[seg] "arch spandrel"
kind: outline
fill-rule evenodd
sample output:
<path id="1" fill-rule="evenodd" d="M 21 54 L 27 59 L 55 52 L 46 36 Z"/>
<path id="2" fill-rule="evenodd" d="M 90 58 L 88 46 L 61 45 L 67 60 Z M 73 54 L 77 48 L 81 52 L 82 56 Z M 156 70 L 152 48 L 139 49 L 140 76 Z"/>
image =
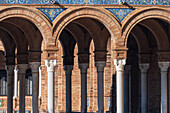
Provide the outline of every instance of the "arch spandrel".
<path id="1" fill-rule="evenodd" d="M 92 18 L 97 20 L 104 24 L 105 26 L 109 31 L 111 35 L 111 37 L 115 38 L 115 39 L 120 37 L 121 35 L 121 25 L 120 23 L 115 16 L 111 15 L 109 12 L 104 9 L 101 9 L 89 7 L 77 7 L 75 8 L 71 8 L 64 11 L 53 21 L 53 40 L 55 40 L 55 42 L 58 40 L 61 33 L 64 28 L 71 22 L 79 18 Z"/>
<path id="2" fill-rule="evenodd" d="M 122 22 L 122 37 L 124 38 L 123 42 L 124 40 L 123 44 L 124 43 L 126 47 L 127 43 L 127 40 L 129 35 L 131 31 L 134 27 L 136 25 L 142 21 L 146 19 L 153 18 L 155 18 L 163 20 L 169 23 L 170 23 L 170 9 L 163 8 L 159 7 L 147 7 L 145 8 L 141 8 L 137 9 L 130 15 L 125 18 Z"/>
<path id="3" fill-rule="evenodd" d="M 27 19 L 27 20 L 32 22 L 37 27 L 41 33 L 43 38 L 43 41 L 45 41 L 45 45 L 47 45 L 47 43 L 53 44 L 51 43 L 54 41 L 51 41 L 52 34 L 51 31 L 52 27 L 50 22 L 43 14 L 42 15 L 38 9 L 26 7 L 24 6 L 11 6 L 9 7 L 4 7 L 0 9 L 1 10 L 0 13 L 0 21 L 2 21 L 9 18 L 16 17 Z M 48 47 L 43 48 L 45 49 Z"/>

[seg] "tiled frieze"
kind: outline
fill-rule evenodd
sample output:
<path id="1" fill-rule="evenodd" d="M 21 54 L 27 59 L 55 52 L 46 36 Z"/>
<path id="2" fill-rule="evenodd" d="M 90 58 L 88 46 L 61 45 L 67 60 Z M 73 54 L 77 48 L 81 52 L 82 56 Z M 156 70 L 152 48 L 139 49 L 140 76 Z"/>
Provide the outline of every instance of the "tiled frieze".
<path id="1" fill-rule="evenodd" d="M 168 0 L 55 0 L 56 2 L 56 4 L 118 4 L 122 1 L 126 2 L 127 4 L 138 5 L 170 5 L 170 1 Z M 52 4 L 51 1 L 53 0 L 0 0 L 0 4 Z"/>

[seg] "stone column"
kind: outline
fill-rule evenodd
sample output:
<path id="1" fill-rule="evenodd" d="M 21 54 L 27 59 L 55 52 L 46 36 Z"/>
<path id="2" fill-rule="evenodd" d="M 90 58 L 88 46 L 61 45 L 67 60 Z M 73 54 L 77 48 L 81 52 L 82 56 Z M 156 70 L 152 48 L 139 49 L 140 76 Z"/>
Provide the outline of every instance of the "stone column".
<path id="1" fill-rule="evenodd" d="M 12 65 L 7 65 L 7 111 L 8 113 L 12 113 L 13 111 L 13 92 L 14 90 L 13 89 L 14 83 L 13 79 L 14 81 L 14 67 L 16 66 Z"/>
<path id="2" fill-rule="evenodd" d="M 26 88 L 25 83 L 25 78 L 26 72 L 28 65 L 29 64 L 18 64 L 19 74 L 20 85 L 19 96 L 19 113 L 25 113 L 25 86 Z"/>
<path id="3" fill-rule="evenodd" d="M 57 61 L 55 60 L 45 60 L 45 64 L 47 67 L 47 74 L 48 72 L 47 76 L 48 80 L 47 79 L 48 85 L 48 98 L 47 96 L 48 100 L 48 113 L 54 113 L 54 74 L 55 68 Z"/>
<path id="4" fill-rule="evenodd" d="M 98 113 L 104 113 L 104 79 L 103 81 L 104 68 L 106 64 L 106 62 L 104 61 L 97 61 L 96 60 L 95 65 L 97 69 L 98 79 Z"/>
<path id="5" fill-rule="evenodd" d="M 124 80 L 124 107 L 125 113 L 129 113 L 129 73 L 131 69 L 131 65 L 126 65 L 125 67 L 124 74 L 124 78 L 123 76 Z"/>
<path id="6" fill-rule="evenodd" d="M 141 71 L 141 113 L 147 113 L 148 99 L 148 91 L 147 88 L 148 90 L 147 81 L 148 83 L 147 78 L 147 71 L 149 68 L 149 64 L 147 63 L 142 63 L 144 64 L 139 64 L 139 67 Z"/>
<path id="7" fill-rule="evenodd" d="M 71 106 L 72 108 L 72 104 L 71 91 L 71 78 L 73 67 L 73 65 L 64 65 L 64 67 L 66 78 L 66 113 L 70 113 L 72 111 Z"/>
<path id="8" fill-rule="evenodd" d="M 167 83 L 168 69 L 170 65 L 170 62 L 158 62 L 158 65 L 161 70 L 161 113 L 168 113 L 168 104 L 167 106 L 168 102 L 168 96 L 167 98 L 168 90 L 167 92 L 168 88 L 167 86 L 168 84 Z"/>
<path id="9" fill-rule="evenodd" d="M 38 83 L 39 77 L 39 68 L 41 64 L 41 62 L 31 62 L 29 63 L 31 68 L 32 74 L 32 112 L 35 113 L 39 113 L 39 109 L 37 108 L 39 108 L 38 103 L 38 91 L 39 87 L 38 89 L 39 84 L 38 86 L 39 81 Z"/>
<path id="10" fill-rule="evenodd" d="M 117 102 L 117 113 L 124 113 L 124 98 L 123 94 L 124 96 L 123 85 L 124 87 L 123 82 L 123 73 L 126 60 L 124 59 L 116 59 L 114 60 L 114 64 L 116 67 L 116 90 L 117 100 L 116 98 Z"/>
<path id="11" fill-rule="evenodd" d="M 89 64 L 87 63 L 82 63 L 78 65 L 80 66 L 79 67 L 81 72 L 81 111 L 82 113 L 86 113 L 87 111 L 87 70 L 89 66 Z"/>
<path id="12" fill-rule="evenodd" d="M 15 67 L 14 72 L 14 98 L 17 98 L 18 96 L 18 71 L 17 67 Z"/>
<path id="13" fill-rule="evenodd" d="M 39 96 L 37 97 L 41 98 L 42 93 L 41 80 L 41 75 L 42 67 L 39 67 Z"/>

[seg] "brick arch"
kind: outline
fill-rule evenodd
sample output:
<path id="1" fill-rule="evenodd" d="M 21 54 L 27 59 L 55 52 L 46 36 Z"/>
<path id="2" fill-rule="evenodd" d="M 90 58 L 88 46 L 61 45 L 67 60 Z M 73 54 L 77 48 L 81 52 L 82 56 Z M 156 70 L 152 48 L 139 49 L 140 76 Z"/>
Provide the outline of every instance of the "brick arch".
<path id="1" fill-rule="evenodd" d="M 23 6 L 12 6 L 8 7 L 2 8 L 0 10 L 0 21 L 2 21 L 6 19 L 15 17 L 22 18 L 26 19 L 26 20 L 30 21 L 38 28 L 41 33 L 42 36 L 44 40 L 42 40 L 46 42 L 44 43 L 48 43 L 48 41 L 52 36 L 51 29 L 51 27 L 52 29 L 51 24 L 45 16 L 41 13 L 40 12 L 38 9 L 31 8 Z"/>
<path id="2" fill-rule="evenodd" d="M 150 18 L 155 18 L 163 20 L 168 22 L 169 24 L 170 22 L 170 10 L 168 9 L 158 7 L 154 7 L 148 8 L 148 7 L 146 8 L 141 8 L 137 10 L 136 10 L 128 16 L 122 21 L 122 36 L 124 40 L 122 40 L 123 42 L 121 43 L 124 43 L 124 46 L 127 46 L 127 40 L 129 35 L 131 31 L 134 27 L 136 25 L 142 21 Z"/>
<path id="3" fill-rule="evenodd" d="M 75 7 L 77 8 L 72 8 L 68 9 L 60 14 L 53 22 L 53 39 L 51 40 L 55 41 L 52 43 L 56 43 L 57 39 L 58 40 L 61 33 L 64 28 L 71 22 L 79 18 L 92 18 L 99 21 L 103 24 L 104 24 L 106 28 L 107 28 L 111 35 L 111 37 L 118 38 L 121 36 L 121 25 L 117 18 L 110 14 L 107 10 L 99 8 L 85 7 Z"/>

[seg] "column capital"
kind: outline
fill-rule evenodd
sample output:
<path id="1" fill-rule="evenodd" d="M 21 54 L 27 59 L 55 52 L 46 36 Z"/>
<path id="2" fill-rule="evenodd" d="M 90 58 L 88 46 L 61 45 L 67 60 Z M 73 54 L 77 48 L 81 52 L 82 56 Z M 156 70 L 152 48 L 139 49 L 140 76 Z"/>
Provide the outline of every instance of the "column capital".
<path id="1" fill-rule="evenodd" d="M 73 65 L 64 65 L 64 69 L 67 77 L 67 75 L 71 75 L 73 69 Z"/>
<path id="2" fill-rule="evenodd" d="M 131 69 L 131 65 L 125 65 L 124 69 L 124 73 L 129 73 L 129 72 Z"/>
<path id="3" fill-rule="evenodd" d="M 87 72 L 88 67 L 89 69 L 89 64 L 87 63 L 80 63 L 79 65 L 79 69 L 83 72 Z"/>
<path id="4" fill-rule="evenodd" d="M 114 59 L 114 64 L 116 67 L 116 71 L 124 71 L 124 67 L 126 63 L 126 59 Z"/>
<path id="5" fill-rule="evenodd" d="M 158 65 L 161 70 L 161 72 L 167 72 L 168 69 L 170 65 L 170 62 L 158 62 Z"/>
<path id="6" fill-rule="evenodd" d="M 26 73 L 27 67 L 28 69 L 28 64 L 17 64 L 18 70 L 19 68 L 19 73 Z"/>
<path id="7" fill-rule="evenodd" d="M 97 71 L 104 71 L 104 67 L 106 66 L 106 61 L 97 61 L 96 60 L 95 65 L 97 69 Z"/>
<path id="8" fill-rule="evenodd" d="M 149 63 L 141 63 L 143 64 L 139 64 L 139 69 L 140 67 L 141 72 L 146 73 L 149 68 Z"/>
<path id="9" fill-rule="evenodd" d="M 52 71 L 53 73 L 54 69 L 55 65 L 56 67 L 57 61 L 58 60 L 45 60 L 45 64 L 47 67 L 47 72 L 48 72 Z"/>
<path id="10" fill-rule="evenodd" d="M 39 68 L 41 64 L 41 62 L 29 62 L 29 64 L 31 68 L 32 73 L 36 73 L 39 72 Z"/>

